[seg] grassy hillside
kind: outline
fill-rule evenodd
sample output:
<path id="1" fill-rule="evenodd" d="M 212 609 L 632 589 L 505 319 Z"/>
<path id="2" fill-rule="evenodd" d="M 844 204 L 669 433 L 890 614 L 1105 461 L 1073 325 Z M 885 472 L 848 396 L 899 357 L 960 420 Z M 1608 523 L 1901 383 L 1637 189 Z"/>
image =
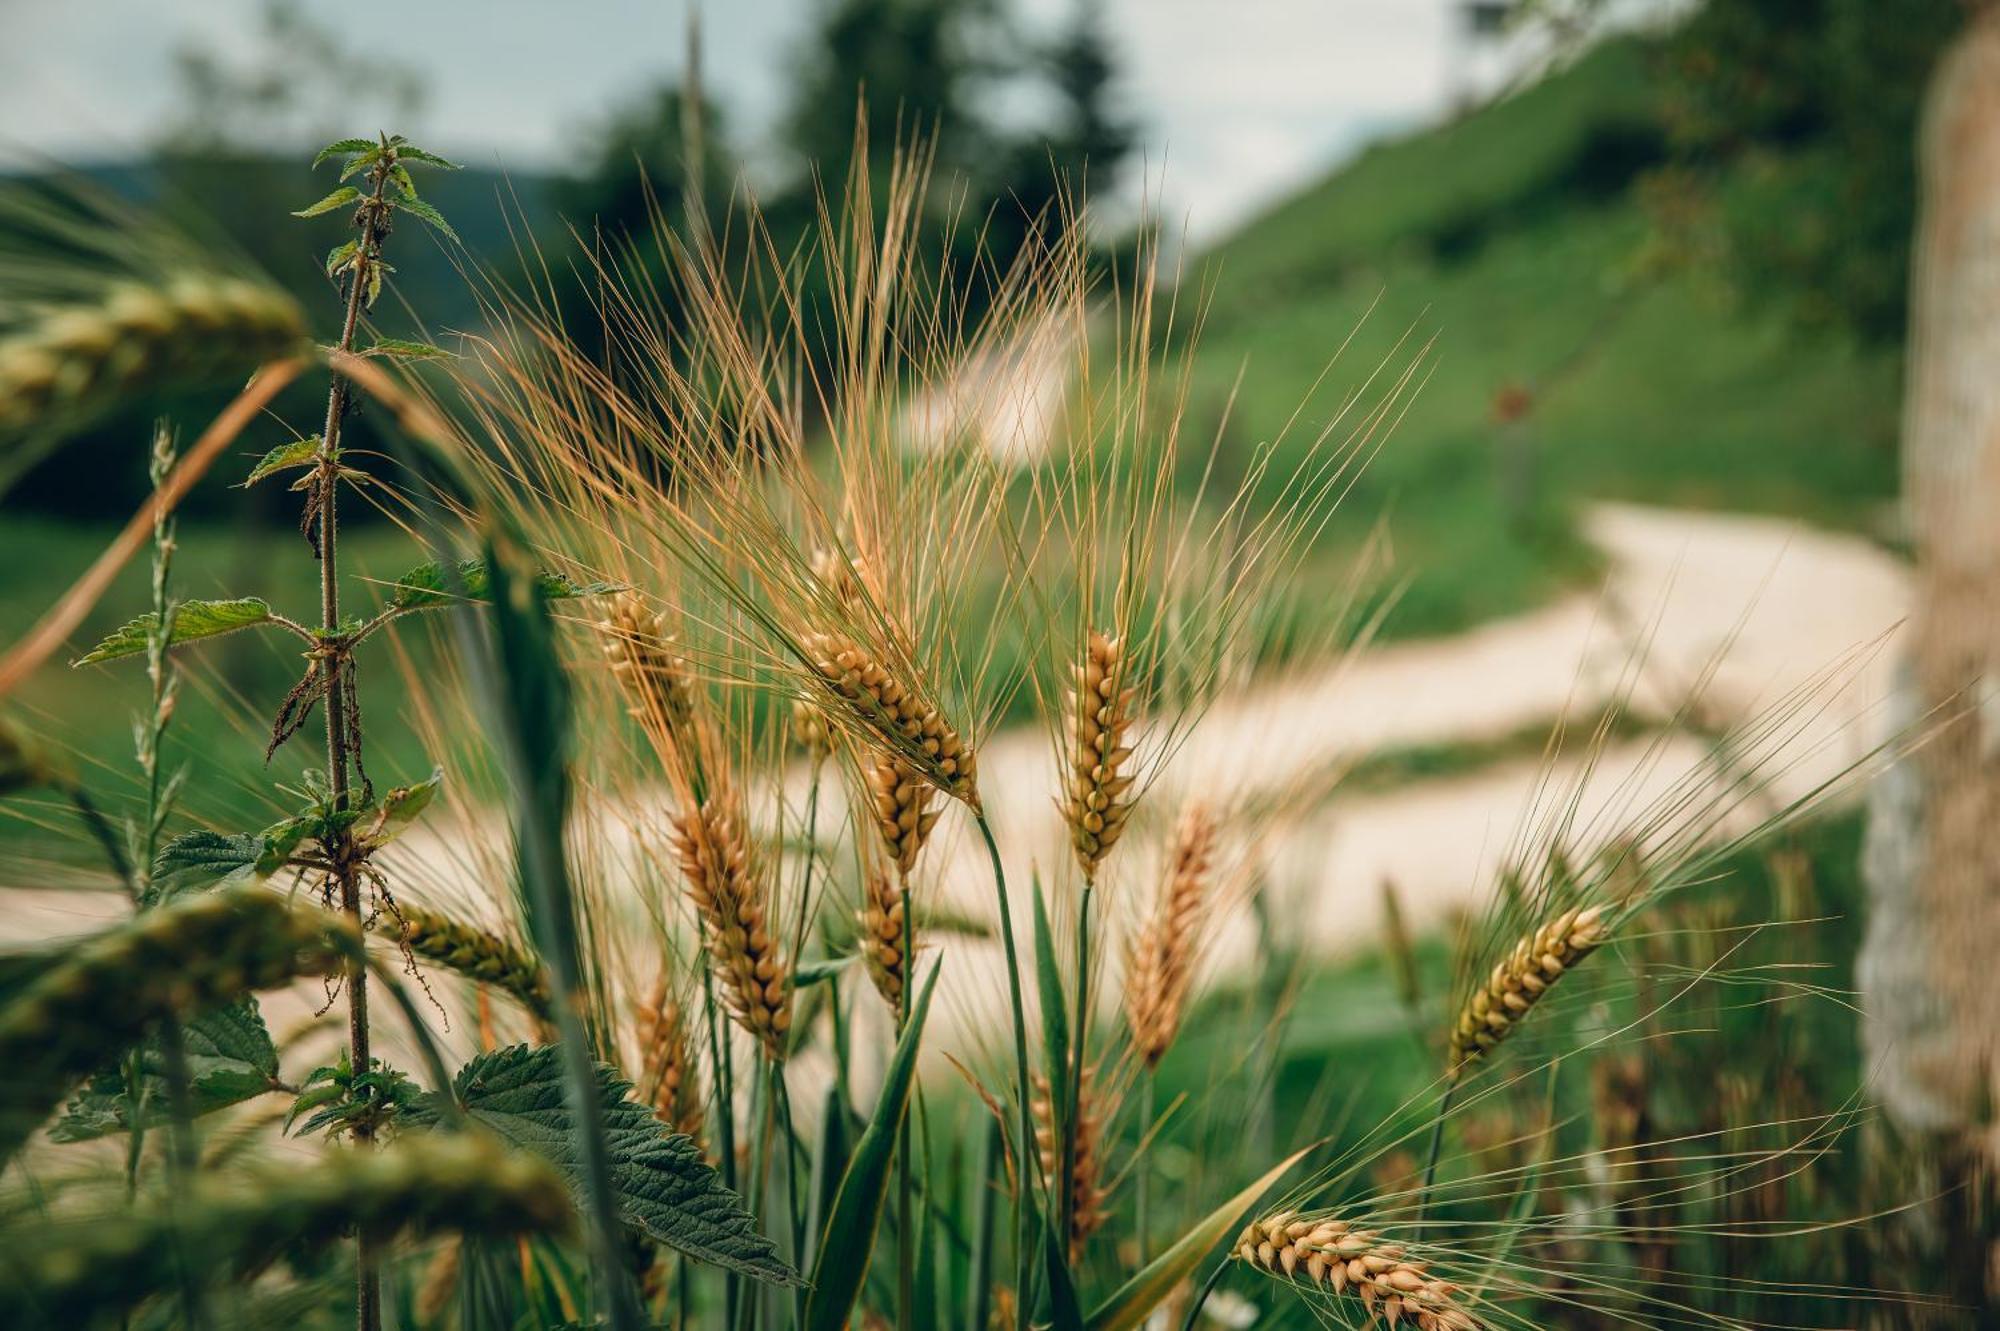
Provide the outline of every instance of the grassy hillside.
<path id="1" fill-rule="evenodd" d="M 1641 202 L 1645 173 L 1663 159 L 1641 45 L 1603 47 L 1567 71 L 1448 127 L 1384 146 L 1257 219 L 1206 257 L 1213 304 L 1195 357 L 1196 402 L 1217 421 L 1240 372 L 1242 380 L 1225 438 L 1240 444 L 1277 438 L 1338 347 L 1360 330 L 1285 437 L 1300 448 L 1377 364 L 1399 366 L 1434 336 L 1434 370 L 1411 410 L 1351 497 L 1339 528 L 1349 544 L 1386 514 L 1401 573 L 1413 581 L 1389 629 L 1404 634 L 1445 632 L 1534 603 L 1591 567 L 1573 527 L 1577 502 L 1590 496 L 1795 514 L 1823 523 L 1867 529 L 1892 493 L 1900 351 L 1802 331 L 1784 309 L 1747 304 L 1696 265 L 1656 262 L 1660 231 Z M 1718 207 L 1753 206 L 1762 182 L 1748 166 L 1727 177 Z M 1527 413 L 1504 425 L 1495 409 L 1512 389 Z"/>

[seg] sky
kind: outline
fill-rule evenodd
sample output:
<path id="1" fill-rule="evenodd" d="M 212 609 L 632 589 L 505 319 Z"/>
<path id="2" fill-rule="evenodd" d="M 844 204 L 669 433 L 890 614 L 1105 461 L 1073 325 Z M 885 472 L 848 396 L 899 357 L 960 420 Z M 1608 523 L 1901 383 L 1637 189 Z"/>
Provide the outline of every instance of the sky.
<path id="1" fill-rule="evenodd" d="M 1270 202 L 1316 177 L 1375 137 L 1433 120 L 1490 73 L 1456 36 L 1459 0 L 1099 0 L 1123 67 L 1118 97 L 1142 127 L 1148 194 L 1194 237 L 1220 234 Z M 527 168 L 559 165 L 565 146 L 621 103 L 678 74 L 684 60 L 688 0 L 302 0 L 308 13 L 349 33 L 390 34 L 424 76 L 426 92 L 409 137 L 458 160 Z M 178 51 L 199 48 L 235 60 L 257 51 L 258 0 L 0 0 L 0 161 L 22 162 L 28 152 L 81 163 L 137 157 L 179 101 Z M 790 72 L 809 36 L 817 0 L 706 0 L 701 5 L 704 77 L 739 141 L 751 148 L 781 110 Z M 1030 31 L 1054 29 L 1077 0 L 1013 0 L 1020 23 Z"/>

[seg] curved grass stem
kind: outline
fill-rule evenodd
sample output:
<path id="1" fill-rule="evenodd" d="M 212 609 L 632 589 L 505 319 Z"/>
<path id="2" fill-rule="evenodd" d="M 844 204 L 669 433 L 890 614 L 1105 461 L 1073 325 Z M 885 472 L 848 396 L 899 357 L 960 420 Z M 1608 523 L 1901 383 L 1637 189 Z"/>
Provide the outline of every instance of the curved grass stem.
<path id="1" fill-rule="evenodd" d="M 1016 1309 L 1019 1326 L 1025 1328 L 1032 1313 L 1032 1277 L 1035 1240 L 1031 1230 L 1034 1206 L 1029 1174 L 1035 1155 L 1023 987 L 1002 858 L 988 818 L 982 808 L 974 807 L 974 817 L 990 858 L 1007 972 L 1017 1081 L 1016 1086 L 1019 1113 L 1017 1149 L 1019 1179 L 1015 1199 L 1017 1248 L 1016 1253 Z"/>

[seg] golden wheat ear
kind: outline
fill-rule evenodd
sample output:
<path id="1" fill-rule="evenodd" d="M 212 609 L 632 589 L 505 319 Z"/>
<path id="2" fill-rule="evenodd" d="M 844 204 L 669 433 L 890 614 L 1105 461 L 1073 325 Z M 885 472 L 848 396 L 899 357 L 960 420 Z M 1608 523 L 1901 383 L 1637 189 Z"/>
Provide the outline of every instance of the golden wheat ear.
<path id="1" fill-rule="evenodd" d="M 769 892 L 751 849 L 741 812 L 730 805 L 727 791 L 713 795 L 698 808 L 678 813 L 673 820 L 675 850 L 700 922 L 721 1000 L 734 1019 L 759 1042 L 765 1056 L 774 1061 L 783 1060 L 792 1017 L 792 999 L 789 970 L 769 923 Z"/>
<path id="2" fill-rule="evenodd" d="M 618 594 L 596 628 L 602 651 L 628 703 L 628 709 L 657 745 L 684 751 L 693 745 L 695 721 L 694 687 L 686 662 L 676 653 L 661 616 L 651 610 L 639 596 L 628 590 Z"/>
<path id="3" fill-rule="evenodd" d="M 1133 1046 L 1149 1070 L 1156 1067 L 1178 1035 L 1193 977 L 1196 935 L 1212 892 L 1217 823 L 1209 808 L 1198 803 L 1189 806 L 1176 825 L 1168 857 L 1167 872 L 1155 907 L 1133 941 L 1128 955 L 1124 987 L 1125 1011 Z"/>
<path id="4" fill-rule="evenodd" d="M 906 927 L 905 895 L 891 874 L 872 868 L 863 875 L 861 907 L 858 918 L 860 929 L 859 945 L 872 982 L 893 1011 L 900 1015 L 908 970 L 908 931 Z"/>
<path id="5" fill-rule="evenodd" d="M 1431 1275 L 1420 1261 L 1406 1253 L 1403 1247 L 1337 1219 L 1308 1219 L 1282 1213 L 1249 1224 L 1237 1241 L 1234 1256 L 1254 1269 L 1356 1299 L 1367 1317 L 1393 1327 L 1406 1322 L 1424 1331 L 1485 1331 L 1482 1323 L 1457 1301 L 1458 1288 Z"/>
<path id="6" fill-rule="evenodd" d="M 1125 828 L 1135 778 L 1125 771 L 1133 752 L 1126 742 L 1136 690 L 1125 683 L 1130 671 L 1123 640 L 1095 631 L 1089 635 L 1082 663 L 1074 669 L 1074 686 L 1069 699 L 1071 742 L 1069 782 L 1062 808 L 1074 851 L 1087 881 L 1092 879 Z"/>
<path id="7" fill-rule="evenodd" d="M 684 1006 L 672 987 L 670 971 L 664 966 L 645 995 L 634 1004 L 634 1025 L 640 1049 L 638 1092 L 664 1124 L 701 1145 L 704 1125 L 704 1106 L 695 1059 L 695 1046 L 690 1038 Z"/>
<path id="8" fill-rule="evenodd" d="M 1484 985 L 1475 992 L 1458 1015 L 1450 1040 L 1451 1069 L 1454 1076 L 1504 1041 L 1563 976 L 1609 939 L 1609 923 L 1603 906 L 1566 910 L 1518 941 L 1511 953 L 1494 966 Z"/>

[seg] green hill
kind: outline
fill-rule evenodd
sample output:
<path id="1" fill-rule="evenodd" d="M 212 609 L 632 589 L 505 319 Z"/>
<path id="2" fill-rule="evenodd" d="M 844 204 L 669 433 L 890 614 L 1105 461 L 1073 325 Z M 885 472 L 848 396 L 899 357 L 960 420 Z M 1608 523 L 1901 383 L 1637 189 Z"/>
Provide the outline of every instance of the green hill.
<path id="1" fill-rule="evenodd" d="M 1591 569 L 1574 524 L 1578 501 L 1595 497 L 1792 514 L 1829 525 L 1869 528 L 1894 490 L 1900 350 L 1803 329 L 1787 309 L 1749 304 L 1724 285 L 1717 265 L 1661 259 L 1661 227 L 1644 202 L 1666 157 L 1642 44 L 1624 41 L 1600 48 L 1564 71 L 1448 126 L 1381 146 L 1245 226 L 1197 264 L 1213 294 L 1193 365 L 1199 425 L 1215 425 L 1236 387 L 1225 440 L 1302 449 L 1378 365 L 1396 370 L 1435 336 L 1429 381 L 1345 503 L 1338 547 L 1320 556 L 1329 573 L 1379 517 L 1387 516 L 1399 575 L 1412 579 L 1388 630 L 1404 634 L 1443 632 L 1535 603 Z M 1719 209 L 1770 206 L 1767 169 L 1749 161 L 1729 168 L 1713 201 Z M 1352 333 L 1352 342 L 1299 412 L 1300 403 Z M 1502 424 L 1509 405 L 1526 413 Z"/>

